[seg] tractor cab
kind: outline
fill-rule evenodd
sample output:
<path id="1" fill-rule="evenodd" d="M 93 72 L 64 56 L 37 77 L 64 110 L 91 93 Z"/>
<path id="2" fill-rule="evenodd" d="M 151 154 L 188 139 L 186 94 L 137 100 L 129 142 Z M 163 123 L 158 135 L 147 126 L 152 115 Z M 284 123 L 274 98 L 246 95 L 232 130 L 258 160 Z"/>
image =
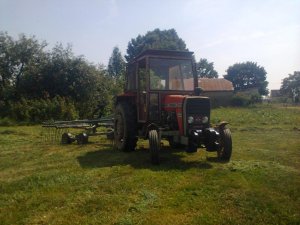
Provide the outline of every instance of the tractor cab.
<path id="1" fill-rule="evenodd" d="M 151 154 L 151 159 L 153 163 L 159 163 L 159 158 L 160 140 L 164 138 L 168 140 L 172 148 L 184 148 L 189 152 L 196 152 L 199 147 L 204 147 L 209 151 L 217 151 L 221 158 L 229 160 L 231 153 L 231 140 L 230 131 L 225 127 L 226 123 L 223 123 L 215 129 L 210 127 L 210 99 L 204 96 L 200 96 L 200 91 L 193 58 L 193 52 L 183 51 L 157 50 L 146 50 L 129 63 L 127 67 L 126 84 L 124 94 L 117 96 L 116 102 L 115 121 L 115 143 L 117 148 L 124 151 L 131 151 L 135 149 L 137 141 L 139 137 L 148 138 Z"/>
<path id="2" fill-rule="evenodd" d="M 128 69 L 125 93 L 136 92 L 136 102 L 138 106 L 137 116 L 140 123 L 143 123 L 151 121 L 156 122 L 163 122 L 162 119 L 161 114 L 163 107 L 161 103 L 165 101 L 166 96 L 173 95 L 193 95 L 196 85 L 198 84 L 193 63 L 192 52 L 171 51 L 163 50 L 146 50 L 133 61 L 128 64 Z"/>

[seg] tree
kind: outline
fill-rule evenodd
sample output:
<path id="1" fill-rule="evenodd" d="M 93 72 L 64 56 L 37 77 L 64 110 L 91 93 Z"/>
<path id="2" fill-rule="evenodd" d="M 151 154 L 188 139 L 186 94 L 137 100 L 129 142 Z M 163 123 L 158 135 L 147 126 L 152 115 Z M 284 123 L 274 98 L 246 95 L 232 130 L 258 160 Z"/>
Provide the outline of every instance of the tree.
<path id="1" fill-rule="evenodd" d="M 286 94 L 290 97 L 292 97 L 294 102 L 299 102 L 300 94 L 300 71 L 295 71 L 294 74 L 289 74 L 289 76 L 283 79 L 282 82 L 280 90 L 283 94 Z"/>
<path id="2" fill-rule="evenodd" d="M 156 49 L 175 50 L 188 51 L 188 50 L 184 41 L 180 38 L 175 30 L 175 29 L 164 30 L 156 29 L 152 31 L 148 31 L 145 36 L 144 34 L 143 36 L 139 35 L 134 39 L 133 39 L 128 43 L 127 54 L 125 57 L 128 63 L 130 61 L 137 56 L 143 51 L 149 49 Z"/>
<path id="3" fill-rule="evenodd" d="M 126 64 L 120 51 L 118 47 L 114 47 L 112 54 L 109 60 L 108 67 L 108 75 L 111 77 L 115 79 L 124 78 L 125 68 L 126 70 Z"/>
<path id="4" fill-rule="evenodd" d="M 0 31 L 0 93 L 3 94 L 9 90 L 14 93 L 15 97 L 19 97 L 21 91 L 20 86 L 23 78 L 28 74 L 38 74 L 37 70 L 41 64 L 41 62 L 45 57 L 43 50 L 47 45 L 46 41 L 41 43 L 33 37 L 27 37 L 23 34 L 19 35 L 19 39 L 15 40 L 6 33 Z"/>
<path id="5" fill-rule="evenodd" d="M 47 64 L 43 68 L 42 72 L 43 76 L 40 83 L 42 87 L 43 92 L 51 98 L 58 96 L 70 98 L 75 101 L 78 112 L 81 118 L 91 117 L 100 100 L 101 102 L 108 98 L 108 93 L 110 82 L 103 67 L 97 67 L 87 62 L 83 56 L 75 56 L 70 45 L 65 48 L 60 44 L 57 44 L 49 54 L 49 59 Z"/>
<path id="6" fill-rule="evenodd" d="M 197 74 L 199 78 L 218 78 L 218 73 L 215 69 L 214 71 L 214 63 L 212 62 L 208 62 L 208 60 L 202 57 L 196 65 Z"/>
<path id="7" fill-rule="evenodd" d="M 16 41 L 5 32 L 0 32 L 0 117 L 12 116 L 23 108 L 27 112 L 24 107 L 29 103 L 37 102 L 32 108 L 40 106 L 49 101 L 51 102 L 57 99 L 63 99 L 57 105 L 69 102 L 73 102 L 80 117 L 84 118 L 92 116 L 94 110 L 99 102 L 107 105 L 113 81 L 108 77 L 104 67 L 97 67 L 85 60 L 83 56 L 74 56 L 70 44 L 65 49 L 61 44 L 57 44 L 51 51 L 45 51 L 46 42 L 39 42 L 33 37 L 27 37 L 22 34 Z M 12 107 L 19 105 L 23 107 Z M 44 109 L 33 109 L 39 111 Z"/>
<path id="8" fill-rule="evenodd" d="M 237 63 L 227 69 L 227 74 L 223 76 L 225 79 L 230 80 L 233 84 L 234 88 L 236 91 L 245 90 L 253 88 L 257 88 L 260 95 L 267 95 L 268 91 L 267 87 L 268 83 L 266 80 L 266 74 L 267 74 L 264 68 L 265 67 L 258 66 L 257 63 L 251 62 L 247 61 L 249 62 L 241 63 Z"/>
<path id="9" fill-rule="evenodd" d="M 14 60 L 12 60 L 12 53 L 11 53 L 14 46 L 14 42 L 12 38 L 5 33 L 1 32 L 0 35 L 0 90 L 4 91 L 3 90 L 3 89 L 10 85 L 12 77 L 13 71 Z"/>

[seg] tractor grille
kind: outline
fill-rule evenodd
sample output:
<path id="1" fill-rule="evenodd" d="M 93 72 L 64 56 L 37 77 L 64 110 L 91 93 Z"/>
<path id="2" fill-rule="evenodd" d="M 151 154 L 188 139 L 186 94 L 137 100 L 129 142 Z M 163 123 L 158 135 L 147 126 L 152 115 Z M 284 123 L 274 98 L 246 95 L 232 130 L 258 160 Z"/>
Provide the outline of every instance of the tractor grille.
<path id="1" fill-rule="evenodd" d="M 185 127 L 187 132 L 191 129 L 204 129 L 208 127 L 209 127 L 210 119 L 210 99 L 205 97 L 189 97 L 186 99 L 185 116 Z M 194 119 L 191 124 L 188 123 L 188 119 L 191 115 Z M 203 123 L 203 119 L 204 117 L 208 117 L 208 121 L 205 123 Z"/>
<path id="2" fill-rule="evenodd" d="M 194 97 L 192 98 L 187 98 L 186 101 L 186 115 L 197 115 L 208 116 L 209 118 L 210 112 L 210 100 L 209 98 L 199 97 Z"/>

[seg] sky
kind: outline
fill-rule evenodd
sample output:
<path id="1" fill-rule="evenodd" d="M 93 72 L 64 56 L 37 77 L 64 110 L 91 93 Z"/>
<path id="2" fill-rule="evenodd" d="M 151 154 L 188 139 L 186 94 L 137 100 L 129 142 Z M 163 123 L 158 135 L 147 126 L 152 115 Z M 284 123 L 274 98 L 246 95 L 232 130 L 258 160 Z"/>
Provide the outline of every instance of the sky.
<path id="1" fill-rule="evenodd" d="M 174 28 L 178 34 L 185 42 L 189 50 L 194 52 L 197 61 L 202 57 L 213 63 L 221 78 L 225 75 L 228 67 L 239 62 L 252 61 L 265 68 L 270 89 L 279 89 L 283 78 L 296 71 L 300 71 L 300 0 L 84 0 L 0 0 L 0 31 L 5 31 L 11 36 L 17 39 L 19 34 L 23 33 L 29 36 L 35 36 L 38 40 L 45 41 L 52 47 L 57 43 L 61 43 L 65 46 L 72 44 L 75 55 L 83 55 L 90 63 L 107 65 L 110 56 L 114 47 L 118 46 L 125 56 L 128 43 L 131 39 L 158 28 L 162 30 Z"/>

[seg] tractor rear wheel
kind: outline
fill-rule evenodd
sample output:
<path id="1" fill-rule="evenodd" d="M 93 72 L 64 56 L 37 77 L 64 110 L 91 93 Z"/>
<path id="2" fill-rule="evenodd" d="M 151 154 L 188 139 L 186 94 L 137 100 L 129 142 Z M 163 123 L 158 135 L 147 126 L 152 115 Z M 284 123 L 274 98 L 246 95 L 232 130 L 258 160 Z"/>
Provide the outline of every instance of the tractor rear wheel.
<path id="1" fill-rule="evenodd" d="M 219 149 L 217 153 L 218 153 L 218 158 L 221 160 L 225 161 L 229 161 L 231 157 L 232 151 L 232 141 L 230 129 L 226 128 L 220 131 L 220 145 Z"/>
<path id="2" fill-rule="evenodd" d="M 159 164 L 159 158 L 160 142 L 157 130 L 150 130 L 149 133 L 149 144 L 151 156 L 151 163 L 155 165 Z"/>
<path id="3" fill-rule="evenodd" d="M 126 152 L 134 151 L 136 146 L 137 140 L 137 133 L 136 118 L 134 110 L 128 104 L 124 103 L 119 103 L 116 107 L 115 113 L 114 126 L 114 139 L 116 148 L 119 150 Z"/>

